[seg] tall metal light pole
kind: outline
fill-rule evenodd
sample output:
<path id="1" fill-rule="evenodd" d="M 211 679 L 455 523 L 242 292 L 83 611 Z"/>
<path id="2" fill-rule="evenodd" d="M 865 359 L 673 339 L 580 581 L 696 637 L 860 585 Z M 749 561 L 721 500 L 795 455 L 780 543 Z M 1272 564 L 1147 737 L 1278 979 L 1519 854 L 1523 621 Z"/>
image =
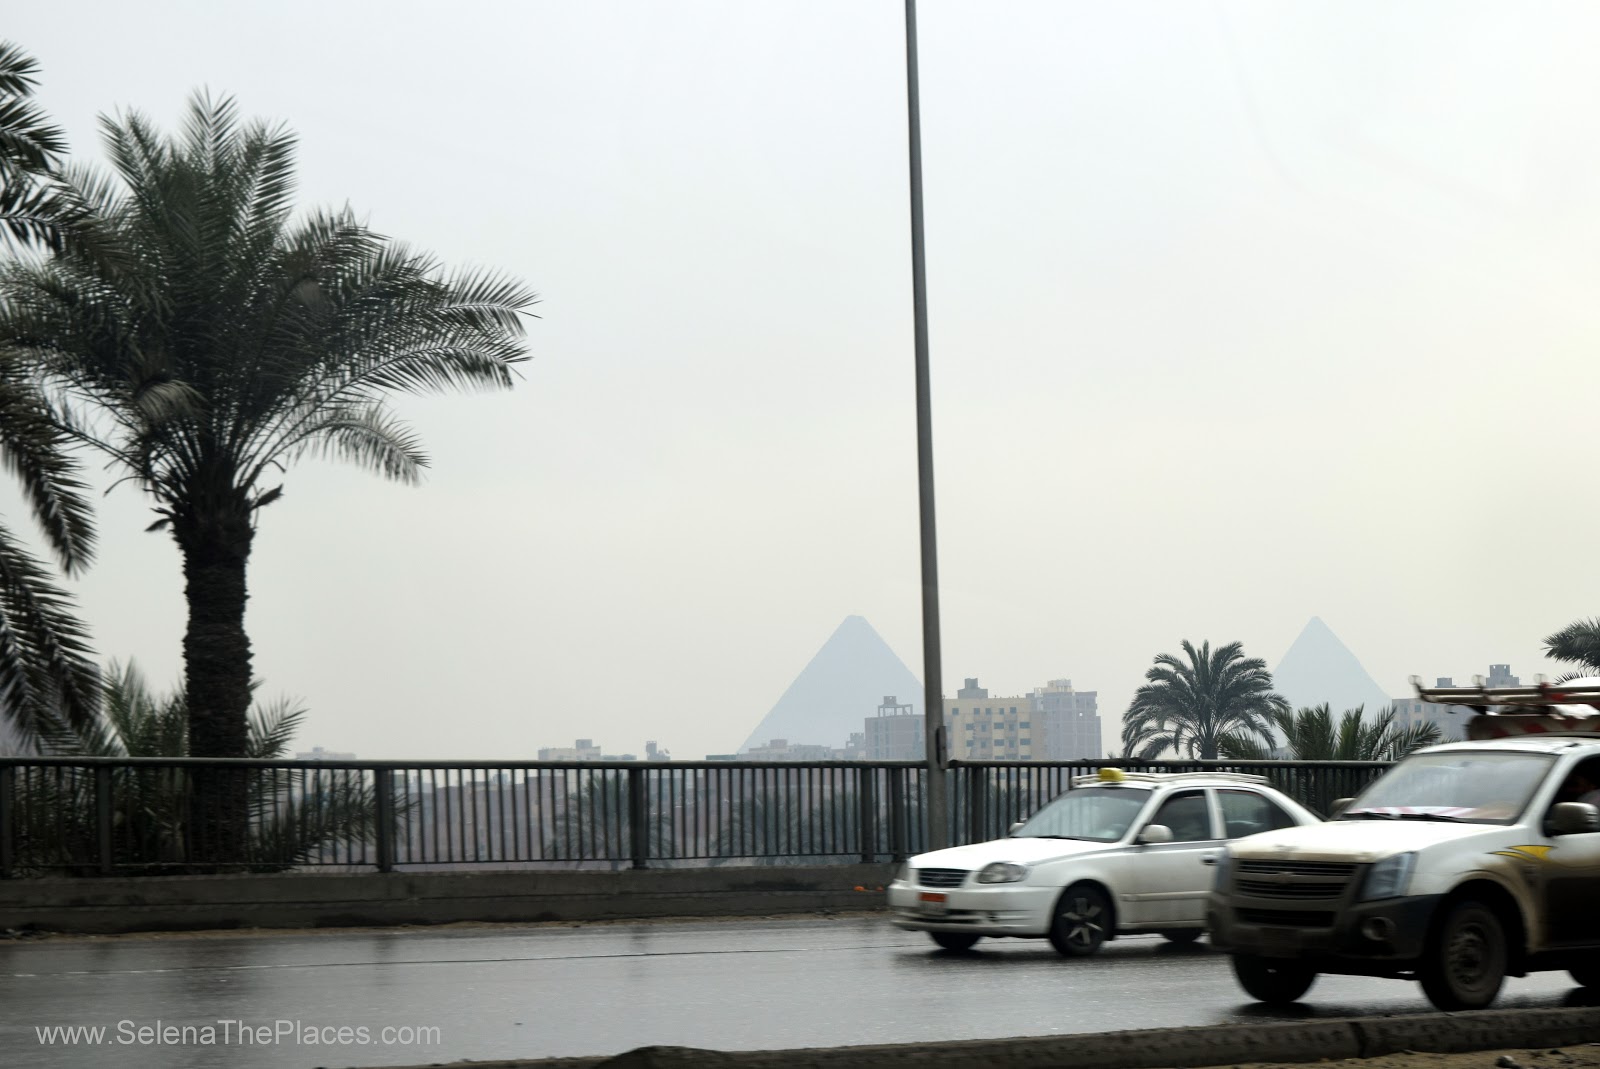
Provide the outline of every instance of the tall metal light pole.
<path id="1" fill-rule="evenodd" d="M 944 772 L 948 757 L 943 708 L 929 372 L 916 20 L 916 0 L 905 0 L 912 267 L 920 519 L 925 737 L 927 766 L 925 794 L 929 849 L 938 849 L 949 845 L 949 801 Z"/>

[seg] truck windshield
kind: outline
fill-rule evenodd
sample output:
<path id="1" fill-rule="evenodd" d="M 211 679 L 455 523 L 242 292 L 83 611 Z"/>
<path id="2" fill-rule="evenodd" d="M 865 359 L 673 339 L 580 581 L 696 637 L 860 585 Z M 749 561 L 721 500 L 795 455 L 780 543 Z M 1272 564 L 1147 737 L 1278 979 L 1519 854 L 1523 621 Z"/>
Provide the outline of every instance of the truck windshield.
<path id="1" fill-rule="evenodd" d="M 1144 787 L 1080 787 L 1067 791 L 1044 806 L 1012 834 L 1016 837 L 1055 837 L 1115 843 L 1123 837 L 1150 797 L 1150 791 Z"/>
<path id="2" fill-rule="evenodd" d="M 1409 819 L 1508 825 L 1522 813 L 1534 791 L 1549 773 L 1554 759 L 1549 755 L 1507 752 L 1450 752 L 1411 756 L 1392 768 L 1367 788 L 1339 815 L 1338 819 Z"/>

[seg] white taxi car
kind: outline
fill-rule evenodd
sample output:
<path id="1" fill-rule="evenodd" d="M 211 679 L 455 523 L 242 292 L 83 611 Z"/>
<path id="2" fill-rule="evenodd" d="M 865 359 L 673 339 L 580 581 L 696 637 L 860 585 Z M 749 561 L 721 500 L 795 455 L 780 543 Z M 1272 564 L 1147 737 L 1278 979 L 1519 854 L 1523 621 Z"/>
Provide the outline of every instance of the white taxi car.
<path id="1" fill-rule="evenodd" d="M 1318 822 L 1320 818 L 1258 777 L 1225 773 L 1136 773 L 1104 768 L 1099 775 L 1076 777 L 1069 788 L 1000 840 L 949 848 L 911 857 L 886 892 L 894 925 L 925 932 L 944 950 L 967 950 L 983 937 L 1047 938 L 1063 956 L 1094 954 L 1105 941 L 1121 933 L 1157 932 L 1176 942 L 1190 942 L 1204 932 L 1207 895 L 1213 885 L 1212 863 L 1229 840 L 1256 833 Z"/>

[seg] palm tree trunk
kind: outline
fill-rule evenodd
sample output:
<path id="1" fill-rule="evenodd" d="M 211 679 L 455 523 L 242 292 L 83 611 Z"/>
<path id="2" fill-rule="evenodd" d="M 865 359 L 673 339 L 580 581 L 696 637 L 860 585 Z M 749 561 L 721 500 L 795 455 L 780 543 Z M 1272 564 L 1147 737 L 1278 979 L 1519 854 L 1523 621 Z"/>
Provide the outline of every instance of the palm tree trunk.
<path id="1" fill-rule="evenodd" d="M 207 522 L 178 522 L 173 529 L 183 554 L 188 617 L 184 641 L 186 695 L 191 756 L 211 758 L 240 758 L 247 754 L 252 652 L 243 621 L 247 599 L 246 569 L 253 536 L 248 510 L 240 507 Z M 197 769 L 190 811 L 193 862 L 243 862 L 248 842 L 249 783 L 246 769 Z"/>

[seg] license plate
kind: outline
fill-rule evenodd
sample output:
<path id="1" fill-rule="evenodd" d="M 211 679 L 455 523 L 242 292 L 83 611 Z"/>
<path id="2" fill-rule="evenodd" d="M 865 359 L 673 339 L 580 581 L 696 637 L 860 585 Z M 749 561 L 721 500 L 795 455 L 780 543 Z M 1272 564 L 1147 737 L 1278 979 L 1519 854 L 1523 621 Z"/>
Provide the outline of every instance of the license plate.
<path id="1" fill-rule="evenodd" d="M 1268 956 L 1281 957 L 1289 957 L 1297 955 L 1301 948 L 1302 933 L 1298 929 L 1282 927 L 1262 928 L 1260 933 L 1263 953 Z"/>
<path id="2" fill-rule="evenodd" d="M 947 895 L 943 893 L 928 892 L 919 893 L 918 908 L 920 912 L 928 914 L 944 914 L 948 912 Z"/>

